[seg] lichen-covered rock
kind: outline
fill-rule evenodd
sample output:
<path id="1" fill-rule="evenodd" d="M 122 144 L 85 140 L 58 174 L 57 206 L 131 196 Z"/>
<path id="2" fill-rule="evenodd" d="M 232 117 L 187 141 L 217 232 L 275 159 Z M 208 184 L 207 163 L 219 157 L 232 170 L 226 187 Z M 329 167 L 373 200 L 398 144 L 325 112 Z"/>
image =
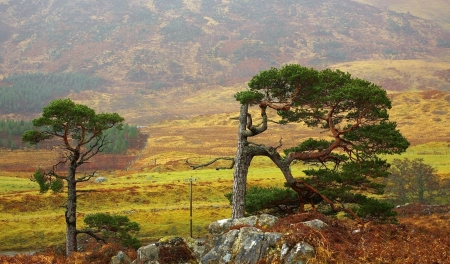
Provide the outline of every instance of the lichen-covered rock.
<path id="1" fill-rule="evenodd" d="M 257 263 L 261 257 L 265 255 L 270 248 L 276 247 L 276 243 L 281 239 L 282 235 L 279 233 L 271 233 L 267 232 L 265 233 L 258 229 L 254 227 L 244 227 L 240 229 L 240 232 L 233 246 L 232 252 L 234 256 L 234 263 L 250 263 L 248 264 Z"/>
<path id="2" fill-rule="evenodd" d="M 219 220 L 212 222 L 209 226 L 209 233 L 213 235 L 217 235 L 222 234 L 222 233 L 230 228 L 232 223 L 232 219 L 221 219 L 223 220 Z"/>
<path id="3" fill-rule="evenodd" d="M 154 243 L 146 246 L 140 247 L 137 251 L 137 259 L 132 263 L 135 264 L 142 264 L 157 263 L 157 261 L 159 257 L 159 250 L 158 246 Z"/>
<path id="4" fill-rule="evenodd" d="M 295 263 L 302 264 L 306 264 L 309 260 L 315 256 L 315 252 L 314 247 L 309 244 L 305 242 L 299 242 L 292 248 L 291 249 L 284 244 L 283 244 L 281 252 L 281 256 L 283 260 L 283 263 L 288 264 Z"/>
<path id="5" fill-rule="evenodd" d="M 162 245 L 171 245 L 175 246 L 184 243 L 184 242 L 183 238 L 175 236 L 166 236 L 168 237 L 163 237 L 157 242 L 160 243 Z"/>
<path id="6" fill-rule="evenodd" d="M 125 252 L 119 251 L 117 255 L 113 257 L 110 263 L 111 264 L 129 264 L 133 261 L 124 253 Z"/>
<path id="7" fill-rule="evenodd" d="M 94 179 L 95 183 L 100 183 L 108 181 L 107 180 L 107 178 L 105 177 L 98 177 Z"/>
<path id="8" fill-rule="evenodd" d="M 274 225 L 277 220 L 274 216 L 263 214 L 259 216 L 252 216 L 234 220 L 230 219 L 225 219 L 213 222 L 210 226 L 210 231 L 213 236 L 205 243 L 192 239 L 184 239 L 180 237 L 166 237 L 162 238 L 156 243 L 138 249 L 138 258 L 131 264 L 148 264 L 171 263 L 177 264 L 194 263 L 211 264 L 242 263 L 255 264 L 259 262 L 270 263 L 274 261 L 278 263 L 307 263 L 315 254 L 315 248 L 306 242 L 299 242 L 293 248 L 282 242 L 282 233 L 269 232 L 265 232 L 261 230 Z M 318 219 L 302 223 L 306 225 L 310 226 L 319 230 L 327 228 L 327 224 Z M 122 264 L 122 262 L 110 262 L 114 264 Z"/>
<path id="9" fill-rule="evenodd" d="M 259 217 L 257 224 L 258 225 L 264 228 L 272 227 L 276 222 L 278 219 L 277 217 L 267 214 L 261 214 Z"/>
<path id="10" fill-rule="evenodd" d="M 185 241 L 187 245 L 192 251 L 198 259 L 199 259 L 208 252 L 211 248 L 206 245 L 204 241 L 200 241 L 192 238 L 189 238 L 185 240 Z"/>
<path id="11" fill-rule="evenodd" d="M 258 216 L 251 216 L 242 218 L 234 219 L 233 219 L 231 223 L 232 223 L 232 226 L 245 225 L 251 226 L 255 226 L 259 218 Z"/>
<path id="12" fill-rule="evenodd" d="M 263 252 L 266 247 L 264 239 L 264 233 L 260 230 L 254 227 L 244 227 L 240 229 L 238 237 L 233 245 L 232 252 L 234 256 L 234 263 L 256 263 L 259 259 Z"/>
<path id="13" fill-rule="evenodd" d="M 313 228 L 317 230 L 322 230 L 327 228 L 329 226 L 326 223 L 318 219 L 314 219 L 309 221 L 303 222 L 302 223 Z"/>
<path id="14" fill-rule="evenodd" d="M 195 255 L 195 250 L 193 250 L 183 238 L 174 236 L 170 236 L 161 238 L 157 243 L 153 243 L 149 245 L 142 247 L 137 250 L 137 259 L 132 262 L 132 264 L 147 264 L 170 263 L 199 263 L 199 256 Z M 194 244 L 193 240 L 191 244 Z"/>
<path id="15" fill-rule="evenodd" d="M 224 263 L 228 263 L 231 258 L 231 253 L 232 247 L 239 233 L 239 230 L 231 230 L 224 234 L 218 236 L 215 241 L 213 249 L 201 258 L 201 263 L 203 264 Z"/>
<path id="16" fill-rule="evenodd" d="M 274 225 L 277 219 L 277 217 L 266 214 L 262 214 L 259 216 L 253 216 L 236 219 L 224 219 L 213 222 L 210 224 L 209 229 L 210 234 L 214 235 L 218 235 L 223 233 L 229 230 L 233 226 L 237 226 L 241 225 L 246 226 L 253 226 L 257 225 L 265 227 L 270 227 Z"/>
<path id="17" fill-rule="evenodd" d="M 278 242 L 281 240 L 282 234 L 278 233 L 264 232 L 257 228 L 253 227 L 243 227 L 238 230 L 231 230 L 228 232 L 219 236 L 213 249 L 200 259 L 202 264 L 223 263 L 257 263 L 271 248 L 275 248 Z"/>

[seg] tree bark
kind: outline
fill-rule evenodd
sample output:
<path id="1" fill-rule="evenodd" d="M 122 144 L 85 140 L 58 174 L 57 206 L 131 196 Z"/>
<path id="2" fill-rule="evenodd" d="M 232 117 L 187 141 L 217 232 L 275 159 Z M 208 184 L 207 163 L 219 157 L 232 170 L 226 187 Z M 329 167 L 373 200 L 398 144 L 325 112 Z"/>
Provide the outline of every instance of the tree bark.
<path id="1" fill-rule="evenodd" d="M 72 253 L 77 251 L 77 229 L 76 222 L 77 200 L 76 186 L 77 182 L 75 176 L 77 166 L 76 161 L 72 160 L 70 165 L 69 165 L 67 181 L 68 187 L 68 196 L 65 215 L 66 225 L 66 255 L 68 256 Z"/>
<path id="2" fill-rule="evenodd" d="M 234 177 L 233 186 L 232 209 L 232 219 L 244 217 L 245 211 L 245 206 L 246 200 L 245 196 L 246 192 L 246 184 L 248 171 L 252 158 L 248 156 L 244 148 L 248 145 L 246 133 L 248 108 L 248 104 L 241 104 L 239 122 L 238 139 L 238 143 L 237 150 L 235 158 Z"/>

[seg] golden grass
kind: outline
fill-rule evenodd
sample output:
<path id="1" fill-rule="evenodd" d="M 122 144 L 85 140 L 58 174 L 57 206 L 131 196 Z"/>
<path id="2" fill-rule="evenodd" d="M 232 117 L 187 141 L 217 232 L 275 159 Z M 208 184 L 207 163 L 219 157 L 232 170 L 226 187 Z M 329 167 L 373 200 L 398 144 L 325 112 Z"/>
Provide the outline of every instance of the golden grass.
<path id="1" fill-rule="evenodd" d="M 126 171 L 100 172 L 100 175 L 108 178 L 108 182 L 97 184 L 92 181 L 80 185 L 81 189 L 95 191 L 80 197 L 78 221 L 80 228 L 85 214 L 100 212 L 106 212 L 127 215 L 133 221 L 140 223 L 142 230 L 138 237 L 144 241 L 151 241 L 167 235 L 178 235 L 187 236 L 189 232 L 189 185 L 185 180 L 192 176 L 198 180 L 194 185 L 194 236 L 203 236 L 207 234 L 207 226 L 211 221 L 229 217 L 232 209 L 223 194 L 230 192 L 232 187 L 232 170 L 214 170 L 215 165 L 205 169 L 191 170 L 186 160 L 193 164 L 203 163 L 217 156 L 234 156 L 236 148 L 237 121 L 232 118 L 239 116 L 237 112 L 225 112 L 221 114 L 204 115 L 176 120 L 168 120 L 147 127 L 141 130 L 149 135 L 146 146 Z M 60 207 L 64 202 L 64 195 L 39 194 L 37 185 L 28 180 L 34 168 L 52 165 L 59 154 L 53 152 L 37 151 L 6 151 L 2 150 L 0 154 L 0 179 L 3 183 L 0 187 L 0 250 L 17 249 L 31 249 L 64 242 L 64 209 Z M 406 92 L 391 94 L 394 108 L 390 111 L 391 119 L 397 122 L 400 130 L 414 145 L 399 157 L 423 158 L 426 163 L 434 166 L 442 177 L 450 177 L 449 151 L 450 133 L 450 94 L 445 92 Z M 281 126 L 270 123 L 268 131 L 252 139 L 252 142 L 274 146 L 278 146 L 281 136 L 283 145 L 280 149 L 290 147 L 310 137 L 326 137 L 328 134 L 297 124 Z M 248 185 L 273 186 L 283 187 L 284 179 L 278 169 L 266 158 L 255 158 L 249 172 Z M 303 165 L 295 164 L 292 171 L 295 176 L 302 176 Z M 5 169 L 9 167 L 18 168 L 29 168 L 28 172 L 24 171 L 18 172 Z M 256 120 L 259 114 L 256 108 L 251 110 Z M 273 112 L 269 112 L 269 118 L 277 118 Z M 387 156 L 389 160 L 400 156 Z M 383 67 L 380 63 L 371 67 Z M 227 161 L 216 165 L 225 166 Z M 194 101 L 190 107 L 196 106 Z"/>
<path id="2" fill-rule="evenodd" d="M 109 177 L 107 182 L 99 184 L 92 181 L 80 185 L 80 189 L 94 191 L 80 197 L 78 204 L 78 225 L 82 227 L 82 220 L 86 214 L 99 212 L 126 215 L 133 221 L 140 223 L 141 227 L 139 238 L 146 242 L 156 240 L 163 236 L 172 235 L 189 236 L 189 183 L 184 181 L 192 176 L 197 180 L 193 186 L 193 226 L 194 236 L 205 236 L 207 232 L 207 227 L 211 221 L 230 217 L 231 207 L 224 195 L 232 190 L 232 170 L 217 171 L 213 169 L 203 169 L 194 171 L 190 170 L 159 173 L 155 172 L 141 172 L 120 176 L 113 174 L 103 176 Z M 64 194 L 53 195 L 51 194 L 39 195 L 37 185 L 22 185 L 27 179 L 19 179 L 3 176 L 0 180 L 8 181 L 8 186 L 1 189 L 0 200 L 1 207 L 0 220 L 0 250 L 34 249 L 52 244 L 62 243 L 64 239 L 64 209 L 62 208 L 65 198 Z M 249 185 L 276 186 L 282 187 L 284 181 L 277 169 L 272 167 L 264 169 L 251 169 L 249 176 Z M 22 192 L 10 192 L 16 188 L 20 188 Z"/>
<path id="3" fill-rule="evenodd" d="M 448 83 L 445 79 L 441 79 L 434 74 L 439 71 L 448 70 L 450 67 L 450 61 L 444 57 L 440 61 L 432 60 L 379 60 L 357 61 L 335 64 L 329 68 L 339 69 L 345 72 L 350 72 L 355 77 L 362 78 L 377 84 L 381 84 L 384 80 L 388 79 L 395 80 L 405 85 L 405 88 L 409 91 L 428 89 L 438 89 L 441 87 L 447 87 Z M 389 89 L 396 88 L 394 87 L 386 87 Z"/>
<path id="4" fill-rule="evenodd" d="M 125 215 L 141 225 L 140 239 L 145 242 L 154 241 L 163 236 L 172 235 L 189 236 L 189 184 L 186 180 L 192 177 L 196 179 L 193 188 L 193 232 L 195 237 L 206 236 L 209 222 L 230 217 L 231 208 L 224 195 L 232 190 L 232 170 L 223 170 L 217 171 L 211 168 L 192 170 L 181 160 L 177 163 L 169 159 L 163 161 L 161 153 L 160 164 L 140 171 L 126 172 L 100 173 L 109 180 L 99 184 L 92 181 L 80 185 L 80 189 L 94 191 L 79 198 L 78 217 L 79 226 L 83 227 L 82 220 L 86 214 L 100 212 Z M 52 244 L 62 243 L 64 239 L 64 221 L 62 205 L 65 199 L 64 194 L 54 195 L 50 194 L 40 195 L 36 184 L 30 183 L 28 179 L 15 177 L 10 174 L 0 178 L 5 183 L 0 190 L 0 212 L 0 250 L 34 249 Z M 283 187 L 284 182 L 283 176 L 267 158 L 255 158 L 249 172 L 248 185 Z M 448 149 L 444 143 L 429 143 L 412 147 L 404 156 L 409 158 L 422 157 L 427 163 L 436 162 L 439 173 L 447 173 L 450 169 L 447 161 L 450 153 L 442 153 Z M 292 169 L 295 176 L 303 176 L 304 165 L 294 164 Z M 193 163 L 206 161 L 209 157 L 199 157 L 192 159 Z"/>
<path id="5" fill-rule="evenodd" d="M 54 161 L 60 156 L 57 151 L 39 150 L 15 151 L 11 151 L 3 149 L 0 149 L 0 162 L 2 171 L 10 171 L 14 168 L 22 168 L 26 167 L 28 171 L 34 171 L 40 167 L 47 167 L 53 163 L 49 163 L 50 160 Z M 22 173 L 17 172 L 18 176 Z M 22 166 L 25 164 L 27 166 Z M 30 173 L 28 173 L 29 178 Z M 23 172 L 24 170 L 20 170 Z"/>

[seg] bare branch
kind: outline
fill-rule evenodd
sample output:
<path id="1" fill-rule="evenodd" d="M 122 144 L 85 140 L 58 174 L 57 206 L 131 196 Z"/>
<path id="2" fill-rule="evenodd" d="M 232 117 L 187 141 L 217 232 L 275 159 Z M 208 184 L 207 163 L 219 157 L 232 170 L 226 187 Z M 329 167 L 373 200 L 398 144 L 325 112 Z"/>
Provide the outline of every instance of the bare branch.
<path id="1" fill-rule="evenodd" d="M 106 136 L 101 136 L 94 144 L 94 145 L 89 148 L 86 152 L 81 155 L 80 160 L 78 163 L 78 165 L 84 164 L 94 156 L 103 151 L 104 147 L 107 147 L 105 146 L 111 142 L 107 141 L 106 140 Z"/>
<path id="2" fill-rule="evenodd" d="M 267 152 L 271 151 L 276 150 L 282 146 L 282 138 L 280 138 L 279 145 L 275 147 L 267 146 L 263 144 L 257 144 L 253 142 L 248 141 L 248 145 L 250 146 L 250 145 L 254 146 L 259 147 L 267 151 Z"/>
<path id="3" fill-rule="evenodd" d="M 188 159 L 186 159 L 186 163 L 194 170 L 198 168 L 206 167 L 220 160 L 227 160 L 231 161 L 231 162 L 230 166 L 226 167 L 216 167 L 216 170 L 227 169 L 232 169 L 234 166 L 235 162 L 235 158 L 233 157 L 218 157 L 206 163 L 195 165 L 189 163 Z"/>
<path id="4" fill-rule="evenodd" d="M 83 182 L 88 181 L 93 177 L 95 176 L 96 171 L 95 171 L 90 174 L 86 174 L 85 172 L 84 176 L 81 177 L 76 180 L 76 182 Z"/>
<path id="5" fill-rule="evenodd" d="M 249 114 L 247 114 L 247 128 L 248 130 L 244 132 L 244 133 L 246 137 L 250 137 L 255 136 L 262 133 L 267 130 L 268 127 L 267 122 L 266 105 L 262 104 L 260 104 L 262 122 L 256 126 L 251 125 L 252 123 L 251 115 Z"/>
<path id="6" fill-rule="evenodd" d="M 99 233 L 100 231 L 88 229 L 83 229 L 81 230 L 76 230 L 76 234 L 79 235 L 77 234 L 81 234 L 83 233 L 88 235 L 94 238 L 99 242 L 100 241 L 104 242 L 106 245 L 107 243 L 104 239 L 94 233 Z"/>
<path id="7" fill-rule="evenodd" d="M 283 124 L 281 122 L 272 120 L 270 119 L 268 119 L 267 122 L 269 122 L 280 125 L 281 124 Z"/>
<path id="8" fill-rule="evenodd" d="M 274 149 L 278 149 L 279 148 L 283 145 L 282 142 L 282 138 L 280 138 L 279 143 L 279 145 L 275 147 L 274 148 Z"/>

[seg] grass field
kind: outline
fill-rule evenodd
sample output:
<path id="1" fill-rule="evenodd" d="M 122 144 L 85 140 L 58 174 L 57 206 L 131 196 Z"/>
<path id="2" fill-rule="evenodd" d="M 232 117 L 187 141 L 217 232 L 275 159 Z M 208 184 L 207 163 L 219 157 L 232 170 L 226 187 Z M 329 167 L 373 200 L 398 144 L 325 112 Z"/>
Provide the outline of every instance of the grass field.
<path id="1" fill-rule="evenodd" d="M 218 156 L 233 156 L 236 148 L 237 126 L 236 113 L 222 113 L 222 114 L 198 116 L 194 118 L 166 121 L 143 128 L 142 132 L 150 135 L 144 149 L 135 155 L 136 159 L 124 170 L 99 171 L 99 175 L 109 178 L 105 183 L 88 182 L 79 185 L 79 189 L 93 191 L 80 197 L 78 204 L 78 226 L 82 227 L 84 215 L 92 213 L 105 212 L 126 215 L 141 225 L 140 239 L 145 242 L 155 240 L 163 236 L 170 235 L 189 236 L 189 184 L 185 181 L 191 177 L 196 179 L 193 188 L 193 236 L 205 236 L 210 222 L 220 219 L 227 218 L 231 215 L 231 207 L 224 195 L 232 190 L 232 170 L 215 171 L 214 166 L 198 170 L 191 170 L 186 161 L 197 165 Z M 31 172 L 41 166 L 52 166 L 58 153 L 37 151 L 14 151 L 0 150 L 0 251 L 25 249 L 30 250 L 64 241 L 64 195 L 38 194 L 38 185 L 30 181 Z M 394 105 L 390 113 L 392 120 L 397 122 L 399 129 L 413 145 L 401 156 L 387 156 L 388 160 L 405 157 L 411 159 L 420 158 L 437 169 L 438 173 L 443 177 L 450 177 L 450 93 L 441 91 L 390 93 Z M 283 148 L 288 148 L 310 137 L 326 137 L 327 135 L 298 124 L 279 126 L 270 123 L 268 131 L 252 139 L 253 142 L 277 146 L 282 136 Z M 252 163 L 248 179 L 249 185 L 272 186 L 283 187 L 284 180 L 282 174 L 266 158 L 256 158 Z M 303 164 L 295 164 L 292 169 L 295 176 L 302 176 Z M 253 116 L 258 116 L 258 109 L 253 109 Z M 269 118 L 275 118 L 274 113 L 268 112 Z"/>
<path id="2" fill-rule="evenodd" d="M 107 177 L 109 181 L 99 184 L 92 181 L 81 185 L 81 189 L 94 191 L 80 197 L 78 204 L 78 224 L 82 224 L 83 217 L 88 213 L 105 212 L 116 214 L 127 215 L 131 220 L 139 223 L 142 229 L 138 236 L 144 241 L 151 241 L 167 235 L 189 236 L 189 183 L 185 181 L 191 177 L 197 180 L 193 183 L 193 226 L 194 236 L 205 236 L 207 232 L 207 227 L 211 221 L 230 217 L 231 207 L 223 194 L 230 192 L 232 187 L 232 170 L 224 170 L 204 169 L 194 171 L 190 170 L 167 172 L 142 172 L 123 175 L 102 175 Z M 4 183 L 0 188 L 0 201 L 1 207 L 0 220 L 1 224 L 0 250 L 36 249 L 49 244 L 60 243 L 64 241 L 64 219 L 63 214 L 64 194 L 46 194 L 42 195 L 38 193 L 37 185 L 22 177 L 0 176 L 0 180 Z M 280 173 L 274 168 L 259 168 L 250 170 L 249 179 L 249 185 L 272 186 L 282 187 L 284 181 Z M 294 171 L 298 171 L 302 168 L 297 165 Z"/>
<path id="3" fill-rule="evenodd" d="M 82 220 L 86 214 L 101 212 L 125 215 L 141 225 L 140 239 L 145 242 L 156 240 L 163 236 L 172 235 L 189 236 L 189 184 L 186 180 L 192 177 L 196 180 L 193 185 L 193 236 L 200 237 L 207 235 L 207 227 L 211 221 L 230 217 L 231 207 L 223 194 L 230 192 L 232 187 L 232 170 L 216 170 L 212 168 L 191 171 L 182 159 L 177 162 L 167 160 L 144 171 L 102 173 L 101 175 L 108 178 L 107 182 L 99 183 L 92 181 L 80 185 L 80 189 L 93 191 L 79 198 L 78 223 L 82 227 Z M 0 175 L 0 202 L 1 206 L 0 219 L 0 251 L 27 249 L 37 249 L 47 245 L 64 242 L 64 219 L 63 214 L 64 194 L 39 194 L 37 185 L 22 175 L 14 176 L 11 172 Z M 427 164 L 433 165 L 443 177 L 450 177 L 450 152 L 446 143 L 428 143 L 428 144 L 413 146 L 401 157 L 391 155 L 388 159 L 407 157 L 411 159 L 423 158 Z M 256 158 L 250 170 L 248 180 L 250 185 L 282 187 L 284 183 L 283 175 L 266 158 Z M 292 166 L 294 175 L 301 176 L 304 165 L 296 164 Z M 204 161 L 198 158 L 190 162 Z"/>

